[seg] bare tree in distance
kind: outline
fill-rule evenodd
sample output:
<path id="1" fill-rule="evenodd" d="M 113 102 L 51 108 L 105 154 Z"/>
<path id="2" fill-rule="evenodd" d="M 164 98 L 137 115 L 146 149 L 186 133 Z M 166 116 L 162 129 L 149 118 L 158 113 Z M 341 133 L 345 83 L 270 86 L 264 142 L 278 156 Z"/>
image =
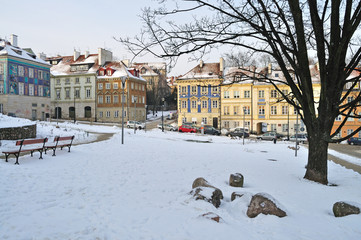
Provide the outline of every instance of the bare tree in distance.
<path id="1" fill-rule="evenodd" d="M 360 127 L 345 137 L 337 140 L 332 138 L 341 130 L 350 115 L 355 118 L 360 118 L 357 112 L 361 99 L 359 87 L 360 73 L 356 68 L 360 62 L 361 54 L 360 45 L 353 45 L 357 36 L 356 31 L 360 30 L 361 10 L 361 2 L 349 0 L 267 0 L 197 0 L 169 1 L 163 0 L 158 2 L 163 5 L 156 9 L 145 8 L 142 16 L 145 26 L 140 35 L 133 38 L 122 38 L 118 39 L 135 55 L 147 52 L 151 53 L 158 57 L 174 59 L 182 55 L 191 53 L 200 56 L 208 53 L 213 48 L 225 45 L 246 49 L 261 55 L 267 55 L 274 59 L 283 73 L 285 82 L 290 88 L 292 93 L 286 96 L 280 91 L 285 100 L 296 108 L 307 129 L 309 141 L 309 150 L 305 178 L 323 184 L 328 184 L 327 152 L 329 143 L 342 141 L 356 134 L 361 128 Z M 315 102 L 314 89 L 311 72 L 309 66 L 309 55 L 308 50 L 316 50 L 317 56 L 319 77 L 321 87 L 319 101 Z M 346 116 L 335 132 L 331 132 L 335 119 L 339 115 Z M 279 90 L 274 79 L 264 76 L 263 81 L 267 81 L 275 86 Z"/>

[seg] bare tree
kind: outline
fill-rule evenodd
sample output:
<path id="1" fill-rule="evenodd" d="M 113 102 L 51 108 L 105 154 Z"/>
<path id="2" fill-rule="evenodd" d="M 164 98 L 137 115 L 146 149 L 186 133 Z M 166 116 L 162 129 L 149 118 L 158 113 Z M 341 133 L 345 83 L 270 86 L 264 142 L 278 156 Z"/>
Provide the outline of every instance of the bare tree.
<path id="1" fill-rule="evenodd" d="M 356 68 L 361 59 L 361 49 L 359 45 L 353 45 L 361 18 L 361 2 L 349 0 L 327 0 L 323 1 L 311 0 L 196 0 L 170 1 L 162 0 L 163 6 L 157 9 L 144 9 L 142 16 L 145 26 L 141 34 L 133 39 L 121 37 L 120 41 L 126 44 L 135 55 L 145 52 L 149 52 L 160 57 L 169 57 L 173 59 L 181 55 L 191 53 L 203 55 L 208 52 L 214 47 L 225 45 L 247 49 L 259 54 L 265 54 L 276 60 L 285 77 L 286 84 L 290 87 L 292 94 L 286 96 L 280 91 L 285 100 L 297 109 L 307 129 L 309 140 L 309 152 L 305 178 L 313 181 L 328 184 L 327 155 L 329 143 L 344 140 L 360 131 L 361 127 L 346 137 L 338 140 L 332 140 L 333 136 L 338 133 L 347 120 L 348 116 L 358 117 L 356 110 L 360 105 L 360 91 L 354 88 L 360 83 L 360 74 Z M 309 57 L 308 50 L 316 50 L 318 62 L 321 89 L 319 102 L 315 102 L 311 73 L 309 67 Z M 331 132 L 335 118 L 340 115 L 345 116 L 344 121 L 334 133 Z M 265 77 L 262 81 L 268 81 L 272 84 L 275 80 Z M 352 100 L 345 103 L 347 98 L 353 94 Z M 189 18 L 189 13 L 193 14 L 193 19 Z"/>

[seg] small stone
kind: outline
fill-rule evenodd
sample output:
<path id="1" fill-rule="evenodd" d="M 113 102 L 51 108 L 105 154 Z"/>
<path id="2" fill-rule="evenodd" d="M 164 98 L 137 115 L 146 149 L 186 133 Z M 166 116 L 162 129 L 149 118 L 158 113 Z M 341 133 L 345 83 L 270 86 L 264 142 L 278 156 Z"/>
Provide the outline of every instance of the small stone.
<path id="1" fill-rule="evenodd" d="M 201 216 L 219 223 L 221 221 L 222 223 L 223 219 L 221 217 L 216 214 L 212 212 L 207 212 L 209 213 L 206 213 L 202 215 Z"/>
<path id="2" fill-rule="evenodd" d="M 333 212 L 335 217 L 341 217 L 353 214 L 360 214 L 360 208 L 344 202 L 336 202 L 333 206 Z"/>
<path id="3" fill-rule="evenodd" d="M 262 194 L 257 194 L 252 197 L 249 207 L 248 205 L 247 215 L 248 217 L 253 218 L 257 216 L 262 213 L 262 214 L 269 215 L 274 215 L 280 217 L 284 217 L 287 215 L 286 212 L 279 208 L 277 206 L 272 200 Z"/>
<path id="4" fill-rule="evenodd" d="M 223 199 L 223 195 L 221 191 L 221 190 L 215 188 L 203 187 L 199 187 L 192 190 L 191 193 L 194 196 L 195 200 L 203 200 L 213 204 L 217 209 L 219 207 L 221 203 L 221 199 Z"/>
<path id="5" fill-rule="evenodd" d="M 245 194 L 241 193 L 233 192 L 231 195 L 231 201 L 233 201 L 237 198 L 239 198 L 243 196 Z"/>
<path id="6" fill-rule="evenodd" d="M 230 177 L 229 181 L 229 185 L 235 187 L 243 187 L 244 179 L 243 175 L 239 173 L 234 173 L 236 174 L 231 174 Z"/>

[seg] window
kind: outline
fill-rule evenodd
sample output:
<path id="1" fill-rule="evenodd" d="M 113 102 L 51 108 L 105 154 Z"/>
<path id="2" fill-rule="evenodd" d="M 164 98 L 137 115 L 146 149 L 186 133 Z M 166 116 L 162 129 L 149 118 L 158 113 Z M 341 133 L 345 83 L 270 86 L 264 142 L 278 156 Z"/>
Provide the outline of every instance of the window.
<path id="1" fill-rule="evenodd" d="M 297 115 L 298 114 L 297 109 L 298 108 L 294 107 L 294 114 Z"/>
<path id="2" fill-rule="evenodd" d="M 197 92 L 197 86 L 192 86 L 191 88 L 192 94 L 196 94 Z"/>
<path id="3" fill-rule="evenodd" d="M 19 95 L 24 95 L 24 83 L 19 83 Z M 0 88 L 3 87 L 1 84 Z"/>
<path id="4" fill-rule="evenodd" d="M 117 118 L 119 117 L 119 110 L 115 111 L 114 112 L 114 117 Z"/>
<path id="5" fill-rule="evenodd" d="M 233 124 L 235 128 L 238 127 L 239 127 L 239 122 L 238 121 L 234 121 Z"/>
<path id="6" fill-rule="evenodd" d="M 56 85 L 60 85 L 60 79 L 56 79 Z"/>
<path id="7" fill-rule="evenodd" d="M 218 86 L 213 86 L 212 89 L 213 94 L 214 93 L 218 93 Z"/>
<path id="8" fill-rule="evenodd" d="M 113 83 L 113 89 L 118 89 L 118 83 Z"/>
<path id="9" fill-rule="evenodd" d="M 218 108 L 218 101 L 217 100 L 213 100 L 212 103 L 212 107 L 214 108 Z"/>
<path id="10" fill-rule="evenodd" d="M 300 131 L 299 126 L 300 128 L 300 124 L 294 124 L 294 129 L 295 133 Z"/>
<path id="11" fill-rule="evenodd" d="M 131 89 L 134 89 L 134 83 L 132 81 L 131 85 Z"/>
<path id="12" fill-rule="evenodd" d="M 70 78 L 66 78 L 65 80 L 65 84 L 68 84 L 66 85 L 70 84 Z"/>
<path id="13" fill-rule="evenodd" d="M 208 118 L 204 117 L 202 119 L 203 124 L 207 124 L 207 119 Z"/>
<path id="14" fill-rule="evenodd" d="M 229 121 L 224 121 L 224 126 L 225 128 L 229 128 Z"/>
<path id="15" fill-rule="evenodd" d="M 335 121 L 341 121 L 342 120 L 342 116 L 340 115 L 338 115 L 335 119 Z"/>
<path id="16" fill-rule="evenodd" d="M 260 98 L 264 98 L 264 90 L 259 90 L 258 93 L 258 97 Z"/>
<path id="17" fill-rule="evenodd" d="M 43 87 L 44 86 L 40 85 L 38 87 L 38 96 L 43 96 Z"/>
<path id="18" fill-rule="evenodd" d="M 145 104 L 145 96 L 142 96 L 142 103 Z"/>
<path id="19" fill-rule="evenodd" d="M 119 103 L 119 96 L 118 95 L 114 95 L 113 98 L 113 103 Z"/>
<path id="20" fill-rule="evenodd" d="M 98 96 L 98 103 L 101 104 L 103 103 L 103 96 Z"/>
<path id="21" fill-rule="evenodd" d="M 282 93 L 287 96 L 288 94 L 288 90 L 282 90 Z"/>
<path id="22" fill-rule="evenodd" d="M 224 109 L 224 115 L 229 115 L 229 106 L 225 106 Z"/>
<path id="23" fill-rule="evenodd" d="M 288 124 L 282 124 L 282 132 L 287 132 L 288 130 Z"/>
<path id="24" fill-rule="evenodd" d="M 34 69 L 33 68 L 29 68 L 29 78 L 34 78 Z"/>
<path id="25" fill-rule="evenodd" d="M 229 91 L 225 91 L 224 94 L 224 98 L 229 98 Z"/>
<path id="26" fill-rule="evenodd" d="M 282 115 L 287 115 L 288 113 L 288 106 L 282 106 Z"/>
<path id="27" fill-rule="evenodd" d="M 277 124 L 271 124 L 271 131 L 277 131 Z"/>
<path id="28" fill-rule="evenodd" d="M 0 63 L 0 74 L 4 74 L 4 64 L 2 63 Z"/>
<path id="29" fill-rule="evenodd" d="M 354 117 L 353 119 L 354 113 L 350 113 L 347 119 L 347 121 L 354 121 Z"/>
<path id="30" fill-rule="evenodd" d="M 277 106 L 271 106 L 271 115 L 276 115 L 277 113 Z"/>
<path id="31" fill-rule="evenodd" d="M 102 118 L 103 118 L 103 112 L 101 110 L 99 113 L 99 117 Z"/>
<path id="32" fill-rule="evenodd" d="M 90 98 L 91 96 L 91 91 L 88 87 L 86 90 L 86 98 Z"/>
<path id="33" fill-rule="evenodd" d="M 244 127 L 249 129 L 250 125 L 250 122 L 248 121 L 246 121 Z"/>
<path id="34" fill-rule="evenodd" d="M 80 98 L 80 89 L 75 89 L 75 98 Z"/>
<path id="35" fill-rule="evenodd" d="M 145 87 L 146 86 L 142 85 L 142 91 L 145 91 Z"/>
<path id="36" fill-rule="evenodd" d="M 354 129 L 347 129 L 347 135 L 348 135 L 352 134 L 353 130 Z"/>
<path id="37" fill-rule="evenodd" d="M 98 83 L 98 89 L 101 90 L 103 89 L 103 83 Z"/>
<path id="38" fill-rule="evenodd" d="M 196 108 L 197 106 L 197 101 L 193 101 L 191 102 L 192 106 L 191 104 L 192 108 Z"/>
<path id="39" fill-rule="evenodd" d="M 347 97 L 347 103 L 349 103 L 353 101 L 353 97 L 352 96 L 348 96 L 350 97 Z"/>
<path id="40" fill-rule="evenodd" d="M 206 94 L 207 94 L 208 90 L 207 91 L 207 86 L 202 86 L 201 91 L 203 95 Z"/>
<path id="41" fill-rule="evenodd" d="M 38 70 L 38 79 L 43 79 L 43 71 L 42 70 Z"/>
<path id="42" fill-rule="evenodd" d="M 250 107 L 249 106 L 245 106 L 243 109 L 244 111 L 245 116 L 246 115 L 250 115 Z"/>
<path id="43" fill-rule="evenodd" d="M 185 117 L 182 118 L 182 123 L 183 123 L 187 122 L 187 118 Z"/>
<path id="44" fill-rule="evenodd" d="M 104 76 L 104 70 L 100 70 L 99 74 L 101 75 L 99 76 Z"/>
<path id="45" fill-rule="evenodd" d="M 275 73 L 275 77 L 279 77 L 279 73 Z"/>
<path id="46" fill-rule="evenodd" d="M 234 91 L 234 98 L 240 98 L 240 92 L 238 91 Z"/>
<path id="47" fill-rule="evenodd" d="M 234 114 L 234 115 L 238 115 L 239 113 L 239 106 L 234 106 L 233 108 L 234 112 L 233 110 Z"/>
<path id="48" fill-rule="evenodd" d="M 110 114 L 111 116 L 110 112 L 111 111 L 106 111 L 106 118 L 110 118 Z"/>
<path id="49" fill-rule="evenodd" d="M 24 67 L 22 66 L 18 66 L 18 75 L 22 77 L 24 77 Z"/>
<path id="50" fill-rule="evenodd" d="M 33 84 L 29 84 L 29 96 L 33 96 L 34 94 L 34 85 Z"/>
<path id="51" fill-rule="evenodd" d="M 259 115 L 265 115 L 265 107 L 263 106 L 259 106 Z"/>
<path id="52" fill-rule="evenodd" d="M 181 93 L 186 93 L 187 91 L 186 90 L 186 86 L 182 86 L 181 89 Z"/>
<path id="53" fill-rule="evenodd" d="M 244 91 L 244 98 L 250 98 L 250 92 L 251 91 L 248 90 Z"/>
<path id="54" fill-rule="evenodd" d="M 75 77 L 75 83 L 79 83 L 80 81 L 78 76 L 76 79 Z"/>
<path id="55" fill-rule="evenodd" d="M 186 101 L 182 101 L 182 108 L 187 108 L 187 102 Z"/>
<path id="56" fill-rule="evenodd" d="M 65 91 L 66 94 L 64 95 L 66 95 L 65 98 L 70 98 L 70 89 L 67 88 Z"/>
<path id="57" fill-rule="evenodd" d="M 105 86 L 106 89 L 111 89 L 111 83 L 106 83 Z"/>
<path id="58" fill-rule="evenodd" d="M 203 100 L 202 103 L 202 108 L 207 108 L 207 107 L 208 103 L 207 105 L 208 101 L 207 100 Z"/>
<path id="59" fill-rule="evenodd" d="M 110 76 L 112 75 L 112 71 L 111 70 L 107 70 L 107 75 Z"/>
<path id="60" fill-rule="evenodd" d="M 86 83 L 90 83 L 90 77 L 87 77 L 86 79 Z"/>
<path id="61" fill-rule="evenodd" d="M 3 113 L 3 104 L 1 102 L 0 107 L 0 113 Z"/>
<path id="62" fill-rule="evenodd" d="M 275 90 L 271 90 L 271 98 L 277 98 L 277 90 L 273 89 Z"/>
<path id="63" fill-rule="evenodd" d="M 61 90 L 60 89 L 56 89 L 56 99 L 59 100 L 60 100 L 60 94 Z"/>
<path id="64" fill-rule="evenodd" d="M 111 103 L 111 96 L 107 95 L 105 98 L 105 102 L 107 103 Z"/>

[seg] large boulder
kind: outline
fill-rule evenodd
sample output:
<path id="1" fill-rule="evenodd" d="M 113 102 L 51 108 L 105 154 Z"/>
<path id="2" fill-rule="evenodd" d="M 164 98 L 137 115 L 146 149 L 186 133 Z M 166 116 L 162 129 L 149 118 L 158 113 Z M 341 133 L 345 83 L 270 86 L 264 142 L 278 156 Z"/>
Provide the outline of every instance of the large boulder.
<path id="1" fill-rule="evenodd" d="M 191 193 L 195 199 L 196 200 L 203 200 L 213 204 L 217 209 L 219 207 L 221 203 L 221 199 L 223 199 L 223 195 L 221 190 L 215 188 L 207 187 L 197 187 L 191 191 Z"/>
<path id="2" fill-rule="evenodd" d="M 342 202 L 336 202 L 333 206 L 333 212 L 335 217 L 341 217 L 353 214 L 360 214 L 360 208 L 356 206 L 352 205 L 348 203 Z"/>
<path id="3" fill-rule="evenodd" d="M 243 175 L 239 173 L 234 173 L 236 174 L 231 174 L 229 180 L 229 185 L 235 187 L 243 187 L 244 181 L 244 177 Z"/>
<path id="4" fill-rule="evenodd" d="M 269 215 L 274 215 L 280 217 L 284 217 L 287 215 L 286 212 L 279 208 L 275 202 L 276 201 L 271 199 L 273 198 L 264 194 L 257 194 L 252 197 L 252 198 L 250 203 L 248 207 L 247 214 L 248 217 L 253 218 L 257 216 L 262 213 L 262 214 Z"/>
<path id="5" fill-rule="evenodd" d="M 215 187 L 208 182 L 208 181 L 201 177 L 200 177 L 196 179 L 195 179 L 192 185 L 192 187 L 193 189 L 198 187 L 202 187 L 213 188 L 219 190 L 221 194 L 222 194 L 221 199 L 223 199 L 223 195 L 221 190 Z"/>

